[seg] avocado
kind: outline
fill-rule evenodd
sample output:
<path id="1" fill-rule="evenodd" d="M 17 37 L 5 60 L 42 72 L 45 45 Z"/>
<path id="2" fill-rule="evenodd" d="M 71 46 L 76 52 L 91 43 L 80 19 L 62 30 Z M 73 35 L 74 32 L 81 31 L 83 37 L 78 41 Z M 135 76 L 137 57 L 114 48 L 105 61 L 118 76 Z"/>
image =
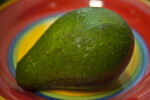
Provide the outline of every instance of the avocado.
<path id="1" fill-rule="evenodd" d="M 75 89 L 82 90 L 93 89 L 101 87 L 105 85 L 105 84 L 109 84 L 119 76 L 124 70 L 129 62 L 133 52 L 134 44 L 134 37 L 132 32 L 129 26 L 125 20 L 121 16 L 114 12 L 105 8 L 87 7 L 83 8 L 80 8 L 72 11 L 62 16 L 52 24 L 35 44 L 23 58 L 18 62 L 16 72 L 16 80 L 18 84 L 22 87 L 26 89 L 32 90 L 39 89 Z"/>

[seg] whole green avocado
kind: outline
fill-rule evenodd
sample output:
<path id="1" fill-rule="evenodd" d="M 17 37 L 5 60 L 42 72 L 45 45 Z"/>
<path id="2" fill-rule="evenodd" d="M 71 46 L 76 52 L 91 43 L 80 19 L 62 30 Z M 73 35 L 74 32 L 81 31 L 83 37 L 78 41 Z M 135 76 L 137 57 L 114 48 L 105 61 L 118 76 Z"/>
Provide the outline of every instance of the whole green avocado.
<path id="1" fill-rule="evenodd" d="M 114 80 L 123 72 L 129 62 L 133 52 L 134 44 L 134 39 L 133 34 L 130 28 L 125 20 L 120 16 L 114 12 L 105 8 L 87 7 L 85 8 L 81 8 L 70 12 L 64 15 L 58 19 L 55 23 L 51 25 L 48 29 L 25 56 L 18 62 L 16 72 L 16 80 L 19 85 L 24 88 L 32 90 L 37 89 L 76 89 L 80 90 L 93 89 L 101 87 L 105 84 L 111 83 Z"/>

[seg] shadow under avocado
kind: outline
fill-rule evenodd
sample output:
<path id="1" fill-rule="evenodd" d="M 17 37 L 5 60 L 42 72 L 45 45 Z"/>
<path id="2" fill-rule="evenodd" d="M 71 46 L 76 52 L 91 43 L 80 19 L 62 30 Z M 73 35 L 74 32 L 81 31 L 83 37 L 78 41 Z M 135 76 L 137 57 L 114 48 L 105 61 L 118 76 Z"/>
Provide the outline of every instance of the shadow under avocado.
<path id="1" fill-rule="evenodd" d="M 90 93 L 97 92 L 95 93 L 99 92 L 97 93 L 102 92 L 107 92 L 115 90 L 121 91 L 125 89 L 126 88 L 119 78 L 117 78 L 117 79 L 110 83 L 103 85 L 100 87 L 93 89 L 77 90 L 79 89 L 59 89 L 61 88 L 57 89 L 49 89 L 49 91 L 54 91 L 52 90 L 61 91 L 76 92 L 83 93 Z M 123 76 L 129 77 L 128 73 L 126 72 L 122 73 L 125 75 Z M 46 91 L 44 90 L 40 90 L 42 89 L 38 90 L 36 91 Z"/>

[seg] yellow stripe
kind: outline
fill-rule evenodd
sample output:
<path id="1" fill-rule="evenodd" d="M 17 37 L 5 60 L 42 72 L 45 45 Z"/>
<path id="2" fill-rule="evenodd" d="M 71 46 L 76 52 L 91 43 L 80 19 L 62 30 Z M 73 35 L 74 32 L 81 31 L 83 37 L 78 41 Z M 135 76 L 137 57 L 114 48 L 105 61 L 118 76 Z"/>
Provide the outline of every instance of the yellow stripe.
<path id="1" fill-rule="evenodd" d="M 8 0 L 8 1 L 1 5 L 0 6 L 0 11 L 12 4 L 17 1 L 19 0 Z"/>
<path id="2" fill-rule="evenodd" d="M 144 3 L 150 6 L 150 1 L 146 0 L 139 0 L 139 1 Z"/>
<path id="3" fill-rule="evenodd" d="M 0 96 L 0 100 L 6 100 L 4 97 Z"/>

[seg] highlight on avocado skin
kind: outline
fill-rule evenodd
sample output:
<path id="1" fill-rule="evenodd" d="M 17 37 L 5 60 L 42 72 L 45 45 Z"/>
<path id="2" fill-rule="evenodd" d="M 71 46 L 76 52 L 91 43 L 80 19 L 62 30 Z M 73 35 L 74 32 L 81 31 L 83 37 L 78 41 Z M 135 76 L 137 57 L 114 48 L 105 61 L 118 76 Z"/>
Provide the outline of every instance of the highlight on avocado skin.
<path id="1" fill-rule="evenodd" d="M 120 16 L 114 12 L 105 8 L 85 7 L 87 8 L 82 8 L 74 10 L 64 15 L 54 22 L 29 51 L 22 59 L 18 62 L 16 72 L 16 80 L 18 84 L 22 87 L 26 89 L 32 90 L 39 89 L 76 89 L 80 90 L 95 89 L 103 86 L 106 84 L 110 84 L 114 80 L 123 72 L 130 60 L 133 52 L 134 43 L 134 39 L 133 34 L 130 28 L 125 20 Z"/>

